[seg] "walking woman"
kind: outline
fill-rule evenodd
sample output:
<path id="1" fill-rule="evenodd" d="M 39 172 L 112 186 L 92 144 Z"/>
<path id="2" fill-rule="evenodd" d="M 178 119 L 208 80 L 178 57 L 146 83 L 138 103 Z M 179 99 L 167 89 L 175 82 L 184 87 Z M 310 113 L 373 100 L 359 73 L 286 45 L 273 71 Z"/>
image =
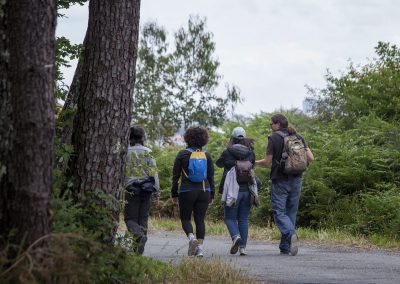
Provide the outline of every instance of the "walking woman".
<path id="1" fill-rule="evenodd" d="M 204 254 L 203 243 L 205 235 L 205 223 L 204 221 L 207 209 L 214 196 L 214 169 L 212 159 L 210 154 L 201 149 L 208 143 L 208 132 L 206 128 L 198 126 L 188 127 L 184 135 L 184 139 L 187 144 L 187 148 L 180 151 L 177 155 L 174 163 L 171 195 L 175 204 L 179 203 L 180 217 L 183 229 L 189 240 L 188 255 L 202 257 Z M 196 227 L 196 235 L 194 235 L 191 220 L 192 212 L 193 214 Z"/>
<path id="2" fill-rule="evenodd" d="M 126 201 L 124 213 L 124 220 L 128 229 L 135 237 L 135 251 L 139 254 L 143 254 L 145 245 L 147 238 L 148 219 L 151 202 L 151 197 L 154 192 L 157 201 L 160 194 L 156 163 L 154 159 L 150 154 L 151 150 L 144 146 L 145 131 L 142 126 L 136 125 L 130 128 L 130 146 L 128 149 L 127 161 L 125 171 L 125 199 Z"/>
<path id="3" fill-rule="evenodd" d="M 229 142 L 226 148 L 216 162 L 217 167 L 225 168 L 219 188 L 219 192 L 223 194 L 225 184 L 225 190 L 232 190 L 232 186 L 238 185 L 238 191 L 235 192 L 235 202 L 232 204 L 225 203 L 224 214 L 224 220 L 232 239 L 232 245 L 230 251 L 231 254 L 236 254 L 239 250 L 241 255 L 245 255 L 247 254 L 245 250 L 248 236 L 248 220 L 251 206 L 250 199 L 249 185 L 253 180 L 245 175 L 240 178 L 238 171 L 236 171 L 236 180 L 228 186 L 225 183 L 228 173 L 232 168 L 236 166 L 238 161 L 247 161 L 248 167 L 253 168 L 255 162 L 254 145 L 254 139 L 246 138 L 245 130 L 241 127 L 234 128 Z"/>

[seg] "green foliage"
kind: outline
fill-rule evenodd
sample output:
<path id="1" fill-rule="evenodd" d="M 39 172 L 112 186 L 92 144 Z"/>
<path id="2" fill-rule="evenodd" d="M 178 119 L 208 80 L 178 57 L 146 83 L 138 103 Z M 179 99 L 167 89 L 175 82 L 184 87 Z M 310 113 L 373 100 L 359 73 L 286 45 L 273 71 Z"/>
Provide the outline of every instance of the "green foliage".
<path id="1" fill-rule="evenodd" d="M 221 125 L 229 109 L 234 109 L 234 105 L 241 102 L 240 91 L 235 85 L 225 83 L 226 97 L 217 96 L 216 91 L 223 77 L 218 73 L 219 61 L 214 57 L 215 47 L 212 33 L 206 30 L 206 20 L 192 15 L 189 19 L 187 28 L 181 28 L 174 34 L 174 45 L 172 49 L 168 47 L 167 34 L 164 28 L 159 26 L 156 22 L 150 22 L 141 27 L 137 67 L 137 76 L 135 88 L 135 99 L 133 115 L 133 121 L 146 126 L 150 141 L 165 140 L 182 126 L 186 127 L 195 122 L 205 126 L 216 126 Z"/>
<path id="2" fill-rule="evenodd" d="M 176 114 L 176 103 L 171 95 L 170 87 L 168 83 L 168 79 L 171 66 L 171 55 L 168 53 L 167 34 L 163 27 L 158 26 L 156 22 L 148 22 L 141 28 L 136 76 L 135 89 L 135 100 L 132 120 L 139 124 L 146 125 L 148 138 L 152 141 L 159 140 L 166 136 L 171 136 L 175 131 L 180 120 Z"/>
<path id="3" fill-rule="evenodd" d="M 341 130 L 341 121 L 333 121 L 329 123 L 321 123 L 317 119 L 303 115 L 295 110 L 282 112 L 288 117 L 290 122 L 305 139 L 312 150 L 316 159 L 304 174 L 298 222 L 300 226 L 311 227 L 320 229 L 327 228 L 340 228 L 357 235 L 362 234 L 368 235 L 381 234 L 398 240 L 398 209 L 393 205 L 398 204 L 398 199 L 400 180 L 400 130 L 398 124 L 385 121 L 373 115 L 362 117 L 354 121 L 355 128 L 347 130 Z M 268 123 L 272 114 L 265 113 L 255 116 L 246 122 L 242 121 L 229 121 L 221 126 L 221 131 L 215 132 L 210 131 L 210 140 L 205 149 L 209 152 L 215 162 L 226 146 L 233 128 L 239 125 L 244 127 L 248 136 L 256 139 L 255 150 L 257 160 L 265 156 L 267 137 L 271 132 Z M 273 222 L 270 206 L 270 193 L 271 183 L 269 177 L 269 169 L 257 167 L 255 172 L 263 184 L 260 190 L 261 205 L 257 208 L 253 208 L 250 216 L 251 222 L 265 226 L 270 226 Z M 170 193 L 173 161 L 179 149 L 170 147 L 154 151 L 159 169 L 162 188 L 162 200 L 168 200 Z M 216 221 L 223 219 L 223 207 L 220 203 L 220 197 L 217 192 L 214 203 L 210 205 L 207 216 L 208 220 Z M 222 175 L 222 169 L 215 167 L 216 192 Z"/>
<path id="4" fill-rule="evenodd" d="M 356 119 L 363 116 L 376 115 L 377 117 L 386 121 L 400 121 L 400 91 L 399 87 L 400 81 L 400 51 L 398 47 L 387 43 L 379 42 L 375 50 L 378 57 L 372 60 L 369 64 L 357 68 L 352 63 L 348 68 L 347 72 L 338 77 L 333 76 L 330 72 L 326 75 L 327 83 L 327 87 L 319 91 L 310 89 L 310 100 L 314 105 L 314 110 L 318 117 L 325 121 L 331 121 L 335 119 L 341 120 L 344 127 L 349 128 L 353 127 Z"/>
<path id="5" fill-rule="evenodd" d="M 60 13 L 59 9 L 67 9 L 76 4 L 81 5 L 81 6 L 89 0 L 58 0 L 57 3 L 58 17 L 64 17 L 64 14 Z"/>
<path id="6" fill-rule="evenodd" d="M 81 54 L 83 45 L 81 44 L 71 44 L 67 38 L 63 37 L 57 37 L 56 40 L 56 87 L 57 85 L 56 92 L 56 98 L 60 99 L 65 100 L 68 93 L 69 87 L 62 81 L 65 79 L 61 71 L 61 67 L 71 67 L 69 61 L 79 58 L 80 54 Z"/>

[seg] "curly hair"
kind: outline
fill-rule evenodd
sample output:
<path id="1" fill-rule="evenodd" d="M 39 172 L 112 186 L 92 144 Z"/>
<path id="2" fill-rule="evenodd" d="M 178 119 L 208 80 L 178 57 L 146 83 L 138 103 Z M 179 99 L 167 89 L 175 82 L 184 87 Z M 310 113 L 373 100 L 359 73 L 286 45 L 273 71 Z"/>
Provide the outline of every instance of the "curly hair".
<path id="1" fill-rule="evenodd" d="M 184 139 L 188 146 L 188 147 L 192 147 L 201 148 L 207 144 L 208 142 L 208 132 L 206 128 L 201 126 L 192 126 L 185 130 Z"/>
<path id="2" fill-rule="evenodd" d="M 144 145 L 145 133 L 145 132 L 144 128 L 140 125 L 135 125 L 130 127 L 130 134 L 129 138 L 131 147 L 132 146 L 136 144 L 139 144 Z"/>

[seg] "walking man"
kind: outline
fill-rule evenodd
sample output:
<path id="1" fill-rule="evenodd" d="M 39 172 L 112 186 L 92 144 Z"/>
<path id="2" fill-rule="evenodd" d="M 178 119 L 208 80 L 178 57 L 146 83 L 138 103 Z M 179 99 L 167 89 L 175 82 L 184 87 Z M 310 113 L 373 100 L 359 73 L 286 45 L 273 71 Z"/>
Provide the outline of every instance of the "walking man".
<path id="1" fill-rule="evenodd" d="M 270 177 L 272 181 L 271 200 L 271 206 L 276 226 L 277 226 L 281 233 L 281 241 L 279 246 L 281 254 L 288 255 L 296 255 L 298 251 L 298 236 L 295 230 L 296 220 L 298 209 L 301 189 L 302 173 L 310 161 L 314 160 L 313 154 L 302 137 L 298 134 L 294 128 L 289 126 L 287 118 L 282 114 L 276 114 L 271 117 L 270 126 L 272 130 L 272 135 L 268 137 L 268 144 L 265 158 L 261 160 L 256 160 L 256 165 L 271 167 Z M 292 151 L 288 149 L 288 145 L 292 145 L 286 137 L 290 137 L 292 141 L 296 141 L 298 147 Z M 297 170 L 293 170 L 292 164 L 296 168 L 296 163 L 301 164 L 301 160 L 306 165 Z M 293 159 L 294 162 L 290 161 L 292 152 L 298 156 Z"/>

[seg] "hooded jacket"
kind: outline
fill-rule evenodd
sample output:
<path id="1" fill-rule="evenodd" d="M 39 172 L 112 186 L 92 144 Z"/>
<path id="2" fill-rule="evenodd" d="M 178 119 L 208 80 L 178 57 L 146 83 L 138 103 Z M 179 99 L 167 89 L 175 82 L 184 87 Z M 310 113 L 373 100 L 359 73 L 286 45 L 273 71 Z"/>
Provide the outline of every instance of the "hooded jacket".
<path id="1" fill-rule="evenodd" d="M 254 166 L 255 160 L 255 155 L 253 151 L 249 147 L 239 144 L 234 144 L 234 145 L 224 150 L 220 157 L 216 162 L 216 165 L 221 168 L 224 168 L 224 171 L 219 188 L 219 192 L 222 194 L 224 186 L 226 175 L 231 168 L 236 165 L 236 160 L 241 160 L 250 161 Z M 248 183 L 239 184 L 239 191 L 249 191 Z"/>

